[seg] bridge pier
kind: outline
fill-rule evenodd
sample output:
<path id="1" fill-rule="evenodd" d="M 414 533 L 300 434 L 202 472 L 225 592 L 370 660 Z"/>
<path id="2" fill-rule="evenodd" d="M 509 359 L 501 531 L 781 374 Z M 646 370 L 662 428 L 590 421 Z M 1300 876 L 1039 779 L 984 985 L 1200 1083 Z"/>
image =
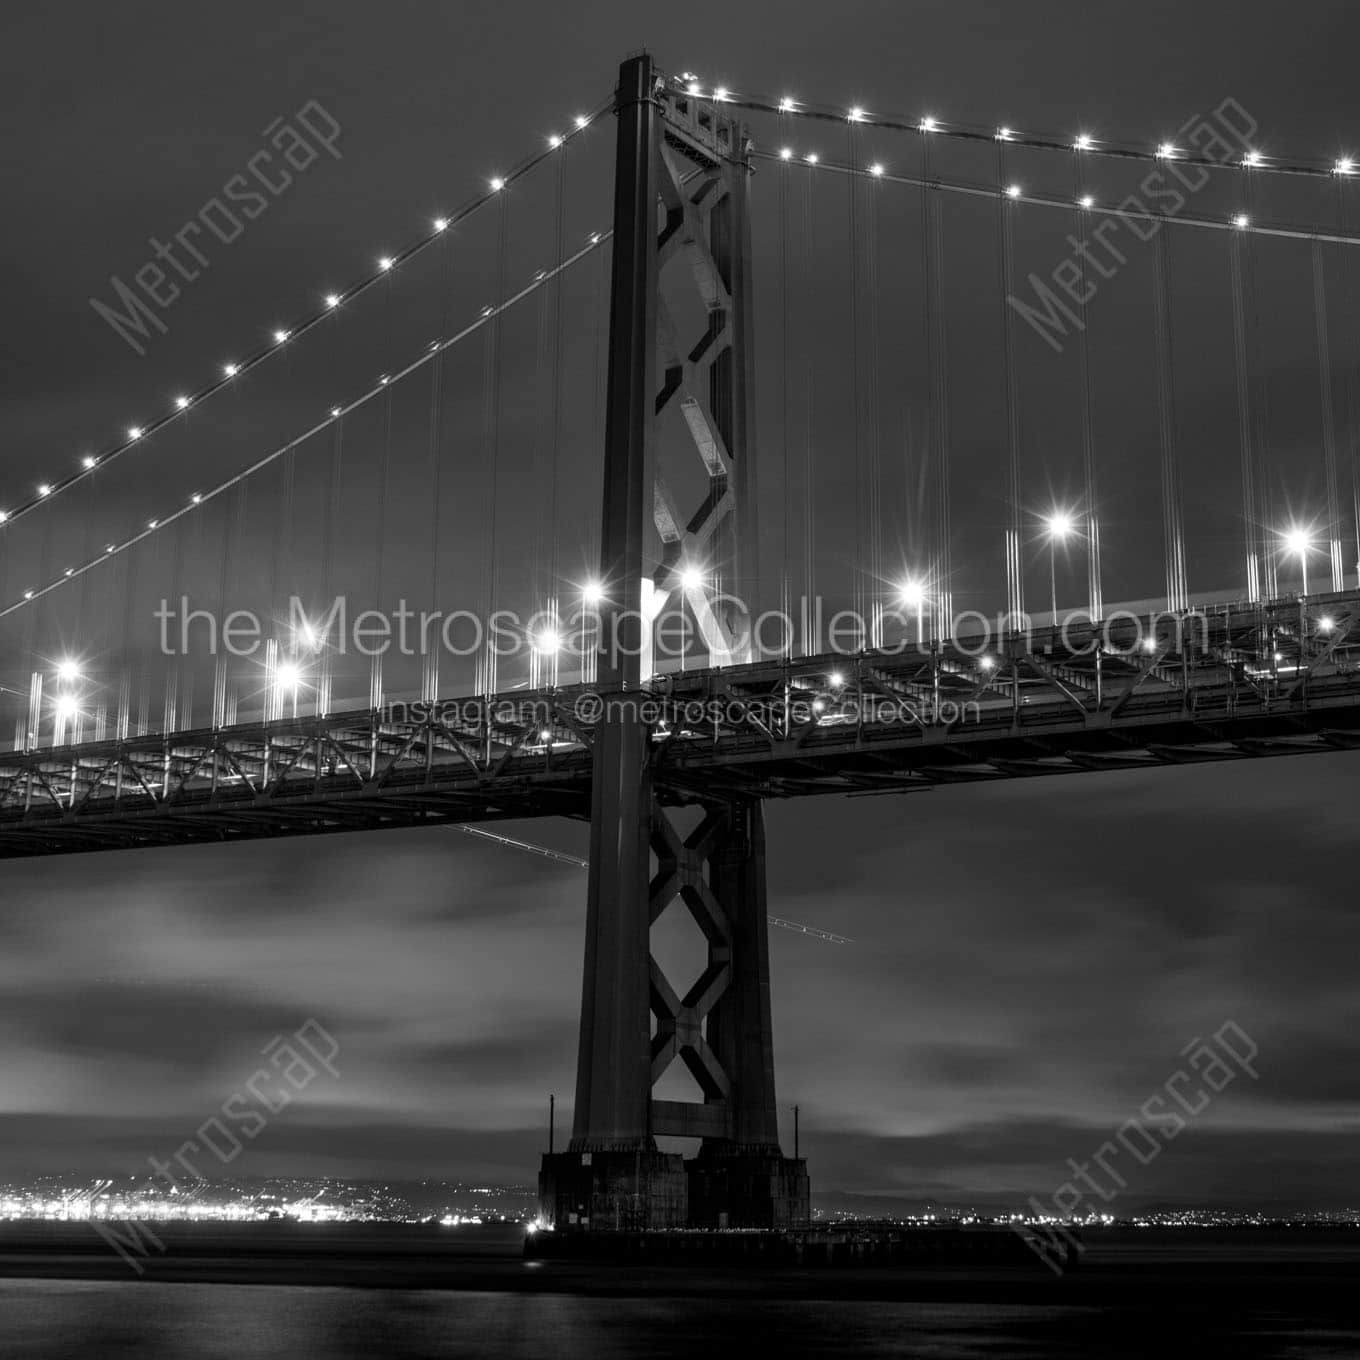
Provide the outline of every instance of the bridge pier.
<path id="1" fill-rule="evenodd" d="M 736 570 L 740 548 L 721 509 L 750 513 L 751 440 L 749 234 L 744 133 L 732 124 L 666 124 L 665 88 L 647 55 L 620 68 L 601 542 L 600 721 L 593 732 L 590 875 L 574 1124 L 568 1149 L 545 1156 L 540 1178 L 541 1214 L 556 1227 L 575 1231 L 703 1226 L 782 1227 L 808 1219 L 806 1165 L 783 1157 L 778 1142 L 772 1054 L 763 821 L 760 801 L 740 796 L 701 800 L 657 780 L 651 726 L 643 716 L 641 595 L 648 520 L 661 535 L 665 571 L 675 577 L 683 545 L 728 549 L 718 562 Z M 712 487 L 703 506 L 682 534 L 656 466 L 656 413 L 682 389 Z M 709 329 L 694 355 L 707 357 L 688 378 L 658 296 L 661 254 L 684 245 L 703 279 Z M 706 966 L 686 994 L 678 996 L 649 951 L 650 925 L 679 898 L 708 942 Z M 702 1103 L 654 1099 L 652 1086 L 678 1058 L 702 1091 Z M 713 646 L 731 660 L 733 643 L 709 606 L 686 593 Z M 698 1137 L 702 1146 L 691 1162 L 657 1149 L 656 1136 Z M 698 823 L 684 827 L 680 803 L 699 810 Z M 680 174 L 673 156 L 689 157 L 698 174 Z M 668 353 L 666 384 L 657 383 L 660 351 Z"/>
<path id="2" fill-rule="evenodd" d="M 652 798 L 645 763 L 626 785 L 630 811 L 641 795 L 650 809 L 648 847 L 637 834 L 600 837 L 625 851 L 613 865 L 593 855 L 574 1130 L 567 1152 L 545 1155 L 540 1180 L 541 1214 L 547 1222 L 569 1231 L 684 1227 L 778 1229 L 808 1222 L 809 1198 L 806 1162 L 784 1157 L 779 1144 L 773 1069 L 763 815 L 755 799 L 703 803 L 697 823 L 685 834 L 672 811 Z M 648 928 L 678 898 L 708 942 L 706 966 L 683 997 L 677 994 L 648 948 Z M 703 1093 L 703 1103 L 655 1099 L 651 1088 L 676 1059 L 683 1062 Z M 655 1136 L 698 1137 L 702 1144 L 692 1160 L 656 1149 Z M 614 808 L 609 788 L 597 784 L 596 801 Z M 639 1015 L 641 995 L 654 1023 Z"/>

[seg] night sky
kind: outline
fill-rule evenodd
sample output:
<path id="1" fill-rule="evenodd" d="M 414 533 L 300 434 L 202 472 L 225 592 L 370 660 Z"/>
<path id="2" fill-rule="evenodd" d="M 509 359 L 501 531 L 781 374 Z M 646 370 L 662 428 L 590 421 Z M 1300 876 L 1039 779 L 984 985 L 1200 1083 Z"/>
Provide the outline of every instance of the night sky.
<path id="1" fill-rule="evenodd" d="M 663 65 L 758 90 L 1057 131 L 1081 127 L 1152 140 L 1230 95 L 1252 111 L 1267 149 L 1328 158 L 1359 150 L 1352 58 L 1360 26 L 1350 5 L 992 4 L 928 3 L 755 6 L 308 4 L 192 9 L 167 4 L 6 6 L 0 52 L 6 204 L 0 475 L 5 493 L 166 394 L 260 318 L 295 313 L 318 278 L 352 276 L 354 264 L 537 143 L 549 117 L 600 102 L 623 55 L 645 44 Z M 786 1151 L 797 1101 L 814 1188 L 991 1204 L 1049 1192 L 1181 1066 L 1180 1049 L 1232 1019 L 1259 1043 L 1260 1081 L 1238 1080 L 1129 1188 L 1128 1201 L 1354 1205 L 1360 1028 L 1352 976 L 1360 935 L 1351 895 L 1357 755 L 1339 754 L 770 806 L 770 911 L 853 938 L 845 946 L 771 932 L 777 1078 Z M 341 1041 L 340 1080 L 318 1082 L 262 1134 L 234 1172 L 532 1179 L 545 1139 L 547 1092 L 559 1094 L 559 1131 L 570 1125 L 585 901 L 581 871 L 434 830 L 6 863 L 0 873 L 0 1172 L 132 1173 L 178 1146 L 253 1071 L 265 1042 L 315 1016 Z M 145 239 L 182 221 L 257 148 L 265 124 L 315 98 L 345 124 L 344 162 L 317 167 L 177 302 L 170 332 L 139 358 L 92 313 L 87 299 L 146 258 Z M 548 822 L 507 829 L 584 855 L 583 828 Z M 1218 482 L 1192 475 L 1191 497 L 1213 498 Z M 668 929 L 668 958 L 686 957 Z"/>

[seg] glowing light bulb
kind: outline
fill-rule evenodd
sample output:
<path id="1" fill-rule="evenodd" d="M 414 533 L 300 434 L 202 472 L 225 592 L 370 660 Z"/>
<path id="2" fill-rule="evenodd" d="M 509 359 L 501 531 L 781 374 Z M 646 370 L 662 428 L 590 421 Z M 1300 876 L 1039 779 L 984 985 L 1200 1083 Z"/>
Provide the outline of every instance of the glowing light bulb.
<path id="1" fill-rule="evenodd" d="M 24 592 L 24 600 L 31 600 L 34 596 L 34 591 L 30 589 Z"/>
<path id="2" fill-rule="evenodd" d="M 794 154 L 792 148 L 786 146 L 780 149 L 780 158 L 787 161 L 791 159 Z"/>
<path id="3" fill-rule="evenodd" d="M 1167 159 L 1174 158 L 1178 153 L 1178 148 L 1169 142 L 1163 142 L 1159 144 L 1156 154 L 1158 158 Z"/>
<path id="4" fill-rule="evenodd" d="M 1246 229 L 1249 225 L 1249 218 L 1247 214 L 1243 213 L 1239 213 L 1233 217 L 1232 221 L 1234 226 L 1240 229 Z"/>
<path id="5" fill-rule="evenodd" d="M 1260 152 L 1255 150 L 1250 150 L 1244 155 L 1242 165 L 1249 167 L 1258 167 L 1262 162 L 1262 156 Z"/>
<path id="6" fill-rule="evenodd" d="M 229 362 L 223 365 L 224 374 L 228 378 L 234 377 L 238 372 L 238 366 L 234 363 Z"/>
<path id="7" fill-rule="evenodd" d="M 881 177 L 885 172 L 885 168 L 882 163 L 872 163 L 868 168 L 870 174 L 875 177 Z"/>
<path id="8" fill-rule="evenodd" d="M 393 267 L 394 261 L 391 257 L 383 256 L 378 261 L 380 270 L 387 271 Z"/>
<path id="9" fill-rule="evenodd" d="M 56 709 L 58 716 L 65 720 L 75 716 L 78 707 L 76 698 L 71 695 L 62 695 L 57 700 Z"/>
<path id="10" fill-rule="evenodd" d="M 200 493 L 192 493 L 190 499 L 192 504 L 197 505 L 201 503 L 202 497 Z"/>
<path id="11" fill-rule="evenodd" d="M 828 678 L 830 687 L 835 688 L 841 688 L 844 684 L 844 676 L 838 671 L 833 671 Z"/>
<path id="12" fill-rule="evenodd" d="M 703 582 L 703 575 L 697 567 L 687 566 L 680 571 L 680 583 L 686 591 L 699 589 Z"/>
<path id="13" fill-rule="evenodd" d="M 328 308 L 333 309 L 339 306 L 341 301 L 340 295 L 334 293 L 326 294 L 325 303 Z"/>
<path id="14" fill-rule="evenodd" d="M 1074 149 L 1081 151 L 1089 150 L 1093 144 L 1092 139 L 1088 134 L 1082 133 L 1077 136 L 1074 142 Z"/>
<path id="15" fill-rule="evenodd" d="M 71 683 L 79 679 L 81 674 L 78 662 L 70 658 L 61 660 L 57 667 L 57 678 L 64 683 Z"/>
<path id="16" fill-rule="evenodd" d="M 994 658 L 990 656 L 983 656 L 980 660 L 979 664 L 981 669 L 988 672 L 995 668 L 996 663 Z"/>
<path id="17" fill-rule="evenodd" d="M 1013 199 L 1017 199 L 1021 196 L 1022 190 L 1020 184 L 1012 184 L 1007 187 L 1006 192 L 1009 197 Z"/>
<path id="18" fill-rule="evenodd" d="M 1295 527 L 1287 531 L 1284 537 L 1285 545 L 1290 552 L 1296 555 L 1303 556 L 1308 552 L 1312 545 L 1311 535 L 1306 529 Z"/>
<path id="19" fill-rule="evenodd" d="M 341 414 L 341 409 L 339 406 L 330 408 L 330 414 L 332 418 L 338 418 Z"/>
<path id="20" fill-rule="evenodd" d="M 289 339 L 289 332 L 282 329 L 276 329 L 273 333 L 273 339 L 276 344 L 283 344 Z"/>
<path id="21" fill-rule="evenodd" d="M 106 553 L 113 553 L 115 550 L 115 544 L 107 544 L 105 549 Z"/>
<path id="22" fill-rule="evenodd" d="M 97 459 L 91 455 L 85 455 L 81 460 L 83 468 L 87 470 L 93 469 L 97 463 Z"/>
<path id="23" fill-rule="evenodd" d="M 604 598 L 603 587 L 597 582 L 591 582 L 587 583 L 582 589 L 582 600 L 588 605 L 598 605 Z"/>
<path id="24" fill-rule="evenodd" d="M 549 628 L 544 628 L 537 633 L 534 640 L 536 649 L 542 654 L 554 654 L 560 649 L 561 643 L 560 637 L 556 630 Z"/>
<path id="25" fill-rule="evenodd" d="M 924 602 L 925 596 L 924 588 L 918 581 L 908 581 L 902 585 L 899 591 L 899 598 L 903 604 L 912 607 L 918 607 Z"/>
<path id="26" fill-rule="evenodd" d="M 493 177 L 490 181 L 490 187 L 493 192 L 499 192 L 504 188 L 505 182 L 503 178 L 499 177 Z"/>
<path id="27" fill-rule="evenodd" d="M 855 122 L 865 121 L 866 113 L 864 109 L 857 106 L 851 108 L 847 115 L 848 121 Z"/>
<path id="28" fill-rule="evenodd" d="M 997 140 L 1006 141 L 1012 140 L 1015 135 L 1013 129 L 1007 126 L 1003 126 L 998 128 L 995 135 Z"/>
<path id="29" fill-rule="evenodd" d="M 812 165 L 818 164 L 819 159 L 819 154 L 815 152 L 808 152 L 804 158 L 806 163 Z"/>
<path id="30" fill-rule="evenodd" d="M 932 116 L 925 116 L 920 121 L 919 130 L 923 132 L 932 132 L 937 130 L 938 126 L 937 120 Z"/>
<path id="31" fill-rule="evenodd" d="M 301 685 L 302 673 L 300 668 L 296 663 L 287 661 L 279 665 L 277 673 L 278 684 L 282 689 L 295 690 Z"/>
<path id="32" fill-rule="evenodd" d="M 701 95 L 701 87 L 698 82 L 691 82 L 686 86 L 686 91 L 690 96 L 697 97 Z"/>
<path id="33" fill-rule="evenodd" d="M 142 435 L 143 431 L 140 427 L 132 426 L 127 429 L 128 438 L 131 440 L 138 440 Z"/>
<path id="34" fill-rule="evenodd" d="M 1334 169 L 1335 173 L 1339 175 L 1349 175 L 1355 172 L 1355 163 L 1353 159 L 1349 157 L 1342 157 L 1335 162 Z"/>
<path id="35" fill-rule="evenodd" d="M 785 113 L 793 111 L 795 107 L 795 101 L 790 97 L 786 96 L 780 99 L 778 106 L 779 111 Z"/>
<path id="36" fill-rule="evenodd" d="M 1064 511 L 1055 511 L 1046 518 L 1045 523 L 1050 536 L 1060 539 L 1066 538 L 1074 531 L 1075 525 L 1072 516 Z"/>
<path id="37" fill-rule="evenodd" d="M 548 729 L 541 729 L 539 735 L 540 742 L 549 743 L 552 741 L 552 732 Z"/>
<path id="38" fill-rule="evenodd" d="M 1331 632 L 1335 625 L 1334 620 L 1329 616 L 1324 616 L 1319 621 L 1318 627 L 1321 632 L 1326 633 Z"/>
<path id="39" fill-rule="evenodd" d="M 1085 209 L 1090 209 L 1094 206 L 1095 200 L 1092 195 L 1088 194 L 1081 197 L 1079 201 L 1081 207 Z"/>
<path id="40" fill-rule="evenodd" d="M 158 519 L 151 519 L 148 523 L 148 529 L 154 530 L 158 527 L 159 523 Z"/>
<path id="41" fill-rule="evenodd" d="M 8 518 L 8 512 L 0 509 L 0 523 L 6 522 Z"/>
<path id="42" fill-rule="evenodd" d="M 557 149 L 562 145 L 563 141 L 561 136 L 554 133 L 549 136 L 548 143 L 550 149 Z"/>
<path id="43" fill-rule="evenodd" d="M 725 87 L 715 87 L 713 94 L 713 99 L 719 102 L 728 100 L 730 97 L 730 91 Z"/>
<path id="44" fill-rule="evenodd" d="M 52 488 L 51 484 L 43 483 L 38 486 L 37 490 L 40 497 L 45 497 L 51 494 L 53 488 Z"/>
<path id="45" fill-rule="evenodd" d="M 190 404 L 190 397 L 183 395 L 179 395 L 174 399 L 176 407 L 181 410 L 186 409 Z"/>
<path id="46" fill-rule="evenodd" d="M 574 125 L 579 130 L 584 129 L 588 124 L 589 120 L 587 116 L 583 115 L 577 115 L 574 119 Z"/>

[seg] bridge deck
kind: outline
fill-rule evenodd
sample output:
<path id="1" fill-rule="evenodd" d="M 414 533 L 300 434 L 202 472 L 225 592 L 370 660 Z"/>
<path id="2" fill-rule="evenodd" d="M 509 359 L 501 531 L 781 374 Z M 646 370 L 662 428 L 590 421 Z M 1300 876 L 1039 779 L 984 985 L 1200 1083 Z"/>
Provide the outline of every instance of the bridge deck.
<path id="1" fill-rule="evenodd" d="M 984 650 L 985 637 L 959 637 L 934 646 L 764 662 L 656 677 L 635 699 L 653 730 L 654 777 L 663 800 L 680 803 L 704 798 L 896 793 L 956 782 L 1332 750 L 1360 743 L 1360 591 L 1259 605 L 1237 604 L 1139 626 L 1133 620 L 1006 635 Z M 548 815 L 588 817 L 592 728 L 605 697 L 588 684 L 386 708 L 0 754 L 0 856 L 6 857 Z"/>

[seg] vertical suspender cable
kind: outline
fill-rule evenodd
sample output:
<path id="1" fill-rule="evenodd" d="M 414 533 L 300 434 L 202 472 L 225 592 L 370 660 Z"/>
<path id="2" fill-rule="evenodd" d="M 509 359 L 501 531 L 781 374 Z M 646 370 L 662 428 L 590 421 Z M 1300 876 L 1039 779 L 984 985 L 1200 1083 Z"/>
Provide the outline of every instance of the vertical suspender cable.
<path id="1" fill-rule="evenodd" d="M 275 619 L 290 618 L 289 601 L 285 599 L 285 592 L 292 593 L 292 536 L 294 529 L 295 454 L 291 448 L 281 460 L 280 491 L 275 507 L 275 539 L 273 556 L 271 594 Z M 266 720 L 276 720 L 282 716 L 282 695 L 279 688 L 278 658 L 278 640 L 272 639 L 267 653 L 265 701 Z"/>
<path id="2" fill-rule="evenodd" d="M 322 607 L 325 620 L 340 616 L 331 614 L 335 598 L 335 541 L 338 534 L 343 475 L 344 416 L 334 420 L 332 451 L 327 473 L 326 493 L 322 508 Z M 314 711 L 317 717 L 325 717 L 333 710 L 332 695 L 334 679 L 333 652 L 327 635 L 320 634 L 309 640 L 312 650 L 319 655 Z M 331 365 L 333 376 L 338 368 L 338 334 L 331 332 Z"/>
<path id="3" fill-rule="evenodd" d="M 343 473 L 343 437 L 344 417 L 335 420 L 331 455 L 327 475 L 326 495 L 323 503 L 322 544 L 322 607 L 328 617 L 335 597 L 334 560 Z M 315 713 L 317 717 L 326 717 L 332 709 L 333 666 L 331 649 L 326 638 L 319 636 L 314 644 L 320 655 L 315 696 Z"/>
<path id="4" fill-rule="evenodd" d="M 1015 627 L 1023 627 L 1024 599 L 1021 547 L 1023 532 L 1020 476 L 1019 399 L 1014 336 L 1014 315 L 1010 300 L 1013 295 L 1013 202 L 1003 191 L 997 194 L 998 207 L 1003 357 L 1005 373 L 1005 408 L 1007 435 L 1008 498 L 1009 524 L 1006 535 L 1007 612 Z M 997 183 L 1000 190 L 1007 182 L 1004 138 L 997 141 Z"/>
<path id="5" fill-rule="evenodd" d="M 1321 240 L 1314 239 L 1312 246 L 1313 299 L 1317 336 L 1317 351 L 1327 506 L 1327 535 L 1333 592 L 1344 589 L 1343 552 L 1341 538 L 1341 518 L 1338 481 L 1335 418 L 1333 402 L 1330 341 L 1325 282 L 1325 264 Z"/>
<path id="6" fill-rule="evenodd" d="M 93 474 L 88 478 L 84 491 L 87 503 L 83 520 L 81 562 L 85 563 L 91 560 L 93 545 L 93 503 L 96 498 L 96 482 Z M 82 640 L 92 636 L 87 629 L 87 590 L 90 584 L 87 579 L 90 573 L 81 572 L 77 596 L 75 637 Z M 78 743 L 83 737 L 83 729 L 86 715 L 85 704 L 78 707 L 75 717 L 75 731 L 72 739 Z M 177 527 L 177 560 L 179 555 L 179 531 Z"/>
<path id="7" fill-rule="evenodd" d="M 1074 152 L 1076 218 L 1079 262 L 1078 357 L 1080 380 L 1080 407 L 1084 489 L 1084 511 L 1088 569 L 1088 609 L 1093 623 L 1103 620 L 1103 591 L 1101 565 L 1096 457 L 1094 440 L 1092 390 L 1090 370 L 1089 317 L 1088 308 L 1091 292 L 1088 281 L 1086 208 L 1082 206 L 1085 194 L 1082 159 Z"/>
<path id="8" fill-rule="evenodd" d="M 592 309 L 595 320 L 593 358 L 590 370 L 591 384 L 591 450 L 594 457 L 601 460 L 603 452 L 603 428 L 607 373 L 604 357 L 605 323 L 609 303 L 608 272 L 612 265 L 612 247 L 596 249 L 596 265 L 593 289 Z M 591 580 L 601 582 L 604 566 L 599 556 L 602 539 L 600 497 L 590 497 L 586 519 L 586 550 L 593 556 L 589 564 Z M 598 610 L 592 614 L 592 636 L 582 640 L 582 682 L 591 683 L 597 679 L 600 639 L 594 622 L 598 617 Z"/>
<path id="9" fill-rule="evenodd" d="M 780 601 L 782 625 L 786 630 L 783 649 L 786 655 L 793 655 L 793 633 L 791 621 L 790 568 L 790 531 L 791 509 L 789 443 L 789 369 L 788 264 L 789 230 L 788 160 L 781 159 L 778 169 L 778 197 L 780 230 L 779 271 L 781 343 L 780 372 L 780 411 L 782 490 Z M 778 121 L 782 140 L 785 131 L 786 115 L 781 109 Z"/>
<path id="10" fill-rule="evenodd" d="M 1354 564 L 1357 575 L 1357 587 L 1360 587 L 1360 356 L 1353 352 L 1346 360 L 1349 456 L 1355 555 Z M 1343 252 L 1346 313 L 1351 334 L 1360 334 L 1360 318 L 1357 314 L 1353 249 Z M 1347 216 L 1343 176 L 1336 175 L 1337 217 L 1340 234 L 1347 235 Z"/>
<path id="11" fill-rule="evenodd" d="M 1169 249 L 1169 233 L 1164 222 L 1158 232 L 1154 249 L 1155 283 L 1155 316 L 1159 409 L 1159 428 L 1161 459 L 1161 492 L 1167 604 L 1172 611 L 1183 611 L 1189 606 L 1185 562 L 1182 491 L 1177 444 L 1177 427 L 1171 307 L 1171 263 Z"/>
<path id="12" fill-rule="evenodd" d="M 1255 442 L 1256 420 L 1248 342 L 1248 314 L 1245 294 L 1243 261 L 1246 233 L 1238 232 L 1229 238 L 1229 251 L 1233 309 L 1233 328 L 1240 453 L 1240 468 L 1246 577 L 1249 602 L 1258 603 L 1262 597 L 1259 520 L 1257 512 L 1255 484 L 1256 452 Z"/>
<path id="13" fill-rule="evenodd" d="M 490 622 L 499 589 L 498 536 L 497 530 L 502 400 L 501 348 L 502 314 L 498 306 L 504 295 L 508 233 L 508 191 L 503 190 L 499 198 L 497 224 L 496 310 L 488 330 L 484 395 L 486 460 L 489 464 L 488 505 L 487 522 L 489 545 L 483 625 L 487 629 L 483 673 L 483 692 L 488 695 L 495 692 L 498 678 L 497 657 L 492 639 Z"/>
<path id="14" fill-rule="evenodd" d="M 136 615 L 137 563 L 140 551 L 136 548 L 129 552 L 121 555 L 127 564 L 124 572 L 125 602 L 122 636 L 121 661 L 116 738 L 121 741 L 126 740 L 132 735 L 130 706 L 135 652 L 133 640 L 133 628 Z M 221 611 L 219 607 L 218 616 L 220 621 Z"/>
<path id="15" fill-rule="evenodd" d="M 182 694 L 180 684 L 181 676 L 187 670 L 183 657 L 172 663 L 167 659 L 164 731 L 168 732 L 191 725 L 191 672 L 186 675 Z M 173 564 L 171 574 L 171 589 L 179 594 L 184 568 L 186 520 L 176 520 L 173 533 Z M 84 604 L 84 583 L 82 579 L 81 600 L 82 611 Z M 170 603 L 172 609 L 179 609 L 173 598 Z"/>
<path id="16" fill-rule="evenodd" d="M 560 497 L 559 433 L 562 387 L 563 312 L 561 264 L 565 247 L 565 180 L 567 151 L 565 145 L 558 156 L 555 192 L 555 223 L 554 264 L 560 268 L 554 275 L 551 302 L 551 361 L 549 404 L 549 426 L 547 452 L 549 491 L 547 519 L 548 551 L 547 605 L 553 631 L 561 637 L 561 583 L 559 579 L 559 530 L 558 521 Z M 552 656 L 552 684 L 558 684 L 558 655 L 555 650 Z"/>
<path id="17" fill-rule="evenodd" d="M 1262 355 L 1261 322 L 1258 286 L 1256 233 L 1248 231 L 1246 235 L 1246 295 L 1250 333 L 1248 356 L 1252 390 L 1253 440 L 1256 459 L 1256 493 L 1258 557 L 1264 594 L 1271 600 L 1278 595 L 1278 560 L 1269 532 L 1274 522 L 1274 493 L 1271 462 L 1268 392 Z M 1243 167 L 1247 220 L 1255 221 L 1255 179 L 1251 167 Z"/>
<path id="18" fill-rule="evenodd" d="M 442 455 L 441 441 L 443 388 L 447 353 L 442 347 L 432 366 L 429 421 L 430 579 L 431 616 L 440 614 L 441 475 Z M 440 682 L 440 652 L 442 633 L 432 642 L 427 637 L 427 630 L 422 629 L 423 670 L 422 689 L 424 700 L 432 703 L 438 698 Z M 446 233 L 441 246 L 440 275 L 440 309 L 439 334 L 442 338 L 449 329 L 452 246 L 452 238 Z"/>
<path id="19" fill-rule="evenodd" d="M 949 423 L 947 405 L 947 368 L 944 347 L 945 334 L 942 299 L 942 250 L 939 195 L 931 186 L 929 163 L 930 138 L 923 138 L 924 179 L 923 196 L 923 247 L 926 275 L 926 318 L 928 366 L 930 377 L 930 434 L 928 456 L 935 471 L 935 488 L 934 601 L 935 637 L 948 637 L 952 622 L 952 575 L 950 529 Z"/>
<path id="20" fill-rule="evenodd" d="M 869 642 L 872 647 L 883 646 L 883 608 L 881 588 L 883 580 L 882 525 L 882 464 L 880 444 L 879 379 L 880 347 L 879 318 L 878 219 L 880 196 L 876 181 L 871 181 L 865 221 L 865 254 L 868 265 L 867 328 L 869 354 L 866 376 L 866 400 L 868 412 L 868 578 Z"/>
<path id="21" fill-rule="evenodd" d="M 392 406 L 393 396 L 390 385 L 385 393 L 383 410 L 384 428 L 378 471 L 378 502 L 375 514 L 377 538 L 374 566 L 374 609 L 384 609 L 384 593 L 386 570 L 386 527 L 390 494 L 393 413 Z M 370 707 L 375 710 L 383 708 L 385 696 L 382 649 L 374 648 L 370 663 Z"/>
<path id="22" fill-rule="evenodd" d="M 232 500 L 231 521 L 228 526 L 226 550 L 224 554 L 223 573 L 224 582 L 234 579 L 232 574 L 236 552 L 244 545 L 248 518 L 248 479 L 243 479 L 236 486 Z M 224 654 L 223 679 L 222 687 L 224 722 L 230 724 L 236 722 L 238 697 Z"/>
<path id="23" fill-rule="evenodd" d="M 858 215 L 859 179 L 857 172 L 858 154 L 855 122 L 847 122 L 848 157 L 851 173 L 846 177 L 848 188 L 848 240 L 850 256 L 849 312 L 851 378 L 851 399 L 850 426 L 854 485 L 852 555 L 850 578 L 852 606 L 857 623 L 857 648 L 865 647 L 864 623 L 865 611 L 863 532 L 865 520 L 865 477 L 862 462 L 859 309 L 860 273 L 860 236 Z"/>
<path id="24" fill-rule="evenodd" d="M 816 495 L 814 418 L 815 412 L 813 380 L 814 357 L 805 307 L 804 323 L 803 388 L 805 396 L 805 413 L 803 459 L 803 553 L 804 558 L 802 616 L 802 639 L 804 656 L 810 656 L 820 650 L 820 611 L 817 599 L 815 499 Z M 812 278 L 814 249 L 813 174 L 809 169 L 804 178 L 803 193 L 804 222 L 801 278 Z"/>

